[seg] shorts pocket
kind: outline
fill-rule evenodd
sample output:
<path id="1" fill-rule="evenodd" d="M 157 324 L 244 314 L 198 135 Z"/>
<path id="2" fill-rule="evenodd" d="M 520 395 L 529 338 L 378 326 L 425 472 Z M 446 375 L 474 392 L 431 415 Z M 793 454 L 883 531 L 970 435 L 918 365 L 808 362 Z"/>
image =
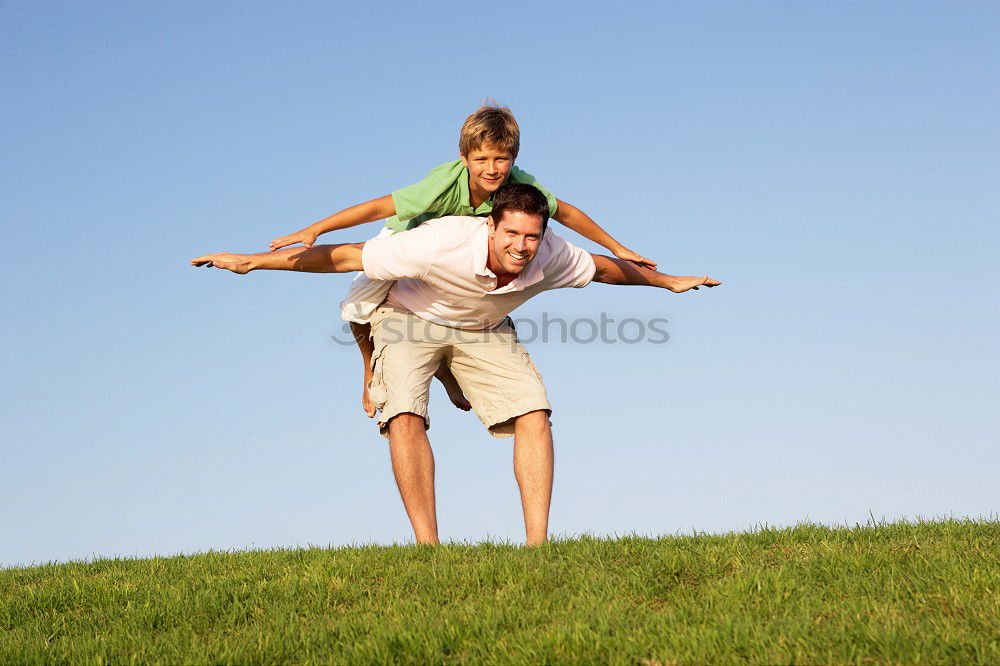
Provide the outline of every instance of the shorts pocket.
<path id="1" fill-rule="evenodd" d="M 384 378 L 384 365 L 389 345 L 383 344 L 376 348 L 372 356 L 372 365 L 373 377 L 369 384 L 369 397 L 376 406 L 379 411 L 382 411 L 389 398 L 388 388 L 385 383 Z"/>

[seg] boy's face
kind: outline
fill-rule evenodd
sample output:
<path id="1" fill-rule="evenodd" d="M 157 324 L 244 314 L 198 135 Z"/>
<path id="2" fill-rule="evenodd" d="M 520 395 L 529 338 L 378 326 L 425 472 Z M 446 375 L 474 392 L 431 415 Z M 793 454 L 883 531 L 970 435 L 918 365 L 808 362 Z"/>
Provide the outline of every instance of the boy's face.
<path id="1" fill-rule="evenodd" d="M 504 183 L 514 163 L 513 155 L 508 151 L 489 146 L 483 146 L 478 149 L 472 150 L 466 155 L 461 155 L 462 162 L 468 168 L 470 176 L 469 183 L 472 190 L 492 194 Z"/>
<path id="2" fill-rule="evenodd" d="M 501 221 L 494 221 L 491 215 L 487 221 L 489 232 L 489 250 L 488 267 L 496 274 L 519 274 L 536 255 L 543 233 L 542 219 L 538 216 L 522 212 L 507 211 Z"/>

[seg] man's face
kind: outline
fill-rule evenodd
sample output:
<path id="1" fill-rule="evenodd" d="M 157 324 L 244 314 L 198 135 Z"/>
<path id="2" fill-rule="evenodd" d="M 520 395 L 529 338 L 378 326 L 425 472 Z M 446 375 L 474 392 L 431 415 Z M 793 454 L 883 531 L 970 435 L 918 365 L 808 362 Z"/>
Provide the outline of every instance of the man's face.
<path id="1" fill-rule="evenodd" d="M 510 152 L 493 147 L 487 146 L 478 149 L 472 150 L 466 155 L 461 155 L 462 162 L 468 168 L 470 176 L 470 187 L 476 190 L 490 194 L 496 191 L 506 179 L 514 163 L 514 158 Z"/>
<path id="2" fill-rule="evenodd" d="M 507 211 L 501 220 L 495 222 L 492 217 L 488 218 L 489 238 L 489 250 L 488 267 L 496 274 L 519 274 L 536 255 L 543 233 L 541 216 L 520 212 Z"/>

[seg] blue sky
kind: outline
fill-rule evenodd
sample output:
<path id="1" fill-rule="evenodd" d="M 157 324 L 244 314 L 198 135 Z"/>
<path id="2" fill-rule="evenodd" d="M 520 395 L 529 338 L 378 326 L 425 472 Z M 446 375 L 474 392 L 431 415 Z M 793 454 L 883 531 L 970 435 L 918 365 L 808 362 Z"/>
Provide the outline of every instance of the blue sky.
<path id="1" fill-rule="evenodd" d="M 405 541 L 412 537 L 391 477 L 385 444 L 358 408 L 360 373 L 356 351 L 331 342 L 349 277 L 262 273 L 242 277 L 189 268 L 187 258 L 213 250 L 250 251 L 339 209 L 416 181 L 432 166 L 455 158 L 460 122 L 488 95 L 513 108 L 523 128 L 519 165 L 670 273 L 710 273 L 726 282 L 722 289 L 683 294 L 602 285 L 543 295 L 517 316 L 666 318 L 670 341 L 663 345 L 531 344 L 553 401 L 557 462 L 552 531 L 561 535 L 719 531 L 809 521 L 844 524 L 876 518 L 997 515 L 999 316 L 996 293 L 1000 202 L 1000 9 L 993 3 L 856 2 L 650 3 L 510 3 L 488 13 L 472 3 L 94 3 L 8 2 L 0 4 L 0 211 L 4 302 L 0 565 L 239 548 Z M 523 539 L 508 442 L 496 442 L 436 391 L 431 404 L 442 538 L 459 540 Z M 331 242 L 365 239 L 378 230 L 373 226 L 327 236 Z"/>

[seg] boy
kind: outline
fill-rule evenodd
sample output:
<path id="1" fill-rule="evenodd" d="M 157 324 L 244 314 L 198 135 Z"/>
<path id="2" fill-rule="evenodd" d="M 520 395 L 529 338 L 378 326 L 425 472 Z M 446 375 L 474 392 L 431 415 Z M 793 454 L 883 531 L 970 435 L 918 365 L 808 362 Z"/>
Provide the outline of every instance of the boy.
<path id="1" fill-rule="evenodd" d="M 466 119 L 460 134 L 460 159 L 436 167 L 421 181 L 382 197 L 345 209 L 292 234 L 273 240 L 269 247 L 274 250 L 298 243 L 311 248 L 320 234 L 387 218 L 385 227 L 378 238 L 414 228 L 427 220 L 450 215 L 488 216 L 492 209 L 492 195 L 507 180 L 535 186 L 545 194 L 553 219 L 611 251 L 616 257 L 655 269 L 656 263 L 624 247 L 581 210 L 556 198 L 530 175 L 513 165 L 519 150 L 519 127 L 509 108 L 487 103 Z M 349 322 L 362 355 L 364 366 L 362 407 L 370 418 L 377 409 L 367 393 L 372 374 L 371 356 L 373 351 L 368 320 L 387 295 L 391 282 L 370 281 L 362 272 L 353 282 L 347 297 L 341 305 L 342 317 Z M 449 397 L 456 406 L 467 411 L 471 406 L 448 369 L 443 366 L 435 375 L 445 387 Z"/>

